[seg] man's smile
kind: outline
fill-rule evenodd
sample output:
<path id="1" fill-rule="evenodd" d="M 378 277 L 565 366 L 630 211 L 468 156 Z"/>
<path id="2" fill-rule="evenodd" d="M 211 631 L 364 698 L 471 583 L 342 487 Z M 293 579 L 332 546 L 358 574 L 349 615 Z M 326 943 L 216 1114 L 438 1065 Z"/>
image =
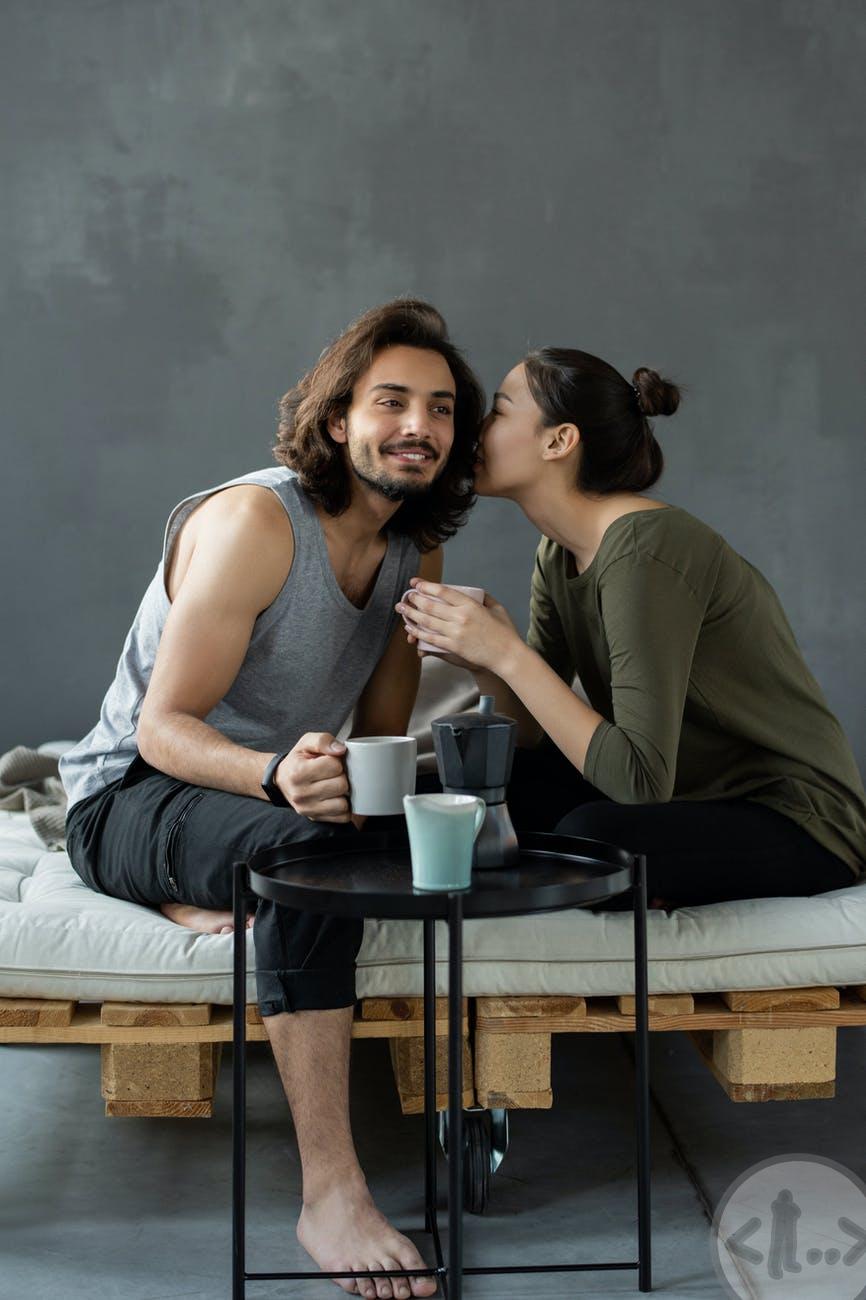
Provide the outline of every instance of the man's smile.
<path id="1" fill-rule="evenodd" d="M 395 459 L 400 463 L 413 464 L 421 464 L 435 459 L 434 453 L 426 449 L 417 447 L 386 449 L 383 454 Z"/>

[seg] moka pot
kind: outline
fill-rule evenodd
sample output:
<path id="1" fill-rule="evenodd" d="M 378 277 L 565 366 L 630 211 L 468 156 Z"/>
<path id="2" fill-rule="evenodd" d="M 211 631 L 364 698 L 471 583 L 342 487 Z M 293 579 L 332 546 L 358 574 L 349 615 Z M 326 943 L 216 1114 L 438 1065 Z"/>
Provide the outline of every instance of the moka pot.
<path id="1" fill-rule="evenodd" d="M 479 869 L 507 867 L 518 863 L 519 847 L 506 802 L 506 788 L 510 778 L 516 740 L 517 724 L 512 718 L 494 713 L 494 696 L 481 696 L 478 709 L 437 719 L 432 722 L 433 741 L 439 775 L 444 792 L 480 796 L 487 806 L 485 819 L 475 843 L 473 865 Z"/>

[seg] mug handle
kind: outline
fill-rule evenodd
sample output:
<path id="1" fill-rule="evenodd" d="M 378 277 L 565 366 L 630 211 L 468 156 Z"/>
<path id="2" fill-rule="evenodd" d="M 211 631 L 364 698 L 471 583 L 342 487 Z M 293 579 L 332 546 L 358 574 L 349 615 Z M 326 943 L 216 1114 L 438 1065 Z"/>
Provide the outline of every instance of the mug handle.
<path id="1" fill-rule="evenodd" d="M 477 838 L 486 815 L 486 802 L 479 797 L 476 797 L 475 824 L 473 834 L 473 843 Z"/>

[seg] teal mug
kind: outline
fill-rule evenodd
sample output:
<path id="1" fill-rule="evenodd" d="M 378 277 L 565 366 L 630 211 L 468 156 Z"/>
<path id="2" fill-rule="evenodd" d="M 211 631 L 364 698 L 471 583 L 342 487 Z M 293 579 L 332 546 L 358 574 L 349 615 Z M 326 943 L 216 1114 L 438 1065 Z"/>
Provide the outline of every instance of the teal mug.
<path id="1" fill-rule="evenodd" d="M 413 887 L 420 890 L 435 891 L 466 889 L 470 887 L 474 843 L 486 816 L 486 804 L 483 799 L 469 795 L 441 793 L 404 796 L 403 801 L 410 843 Z"/>

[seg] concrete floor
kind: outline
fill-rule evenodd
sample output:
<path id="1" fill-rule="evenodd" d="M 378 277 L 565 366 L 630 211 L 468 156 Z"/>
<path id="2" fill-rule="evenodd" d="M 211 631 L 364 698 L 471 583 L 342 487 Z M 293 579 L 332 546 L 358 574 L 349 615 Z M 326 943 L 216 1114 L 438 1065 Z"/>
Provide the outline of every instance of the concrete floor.
<path id="1" fill-rule="evenodd" d="M 4 1190 L 0 1243 L 0 1296 L 38 1300 L 219 1300 L 230 1295 L 231 1052 L 225 1048 L 214 1119 L 197 1121 L 105 1119 L 99 1089 L 99 1052 L 89 1046 L 4 1046 L 1 1050 L 4 1106 L 0 1126 Z M 554 1037 L 554 1110 L 512 1114 L 510 1151 L 495 1178 L 488 1213 L 466 1218 L 466 1265 L 636 1259 L 631 1039 L 626 1035 L 590 1034 Z M 866 1117 L 866 1035 L 840 1029 L 836 1100 L 741 1105 L 730 1102 L 680 1033 L 651 1034 L 653 1112 L 653 1290 L 670 1297 L 717 1297 L 724 1293 L 711 1264 L 709 1223 L 713 1207 L 736 1175 L 767 1156 L 806 1152 L 829 1157 L 866 1177 L 866 1153 L 860 1140 Z M 292 1126 L 267 1043 L 249 1047 L 249 1128 L 248 1269 L 262 1271 L 312 1267 L 293 1236 L 300 1195 L 299 1165 Z M 380 1207 L 425 1250 L 422 1201 L 422 1119 L 401 1117 L 384 1042 L 367 1040 L 353 1045 L 352 1109 L 359 1154 Z M 466 1279 L 466 1297 L 579 1297 L 586 1300 L 637 1293 L 636 1272 L 597 1272 Z M 343 1294 L 333 1282 L 248 1284 L 248 1300 L 323 1299 Z M 787 1285 L 786 1300 L 796 1300 L 796 1287 Z"/>

